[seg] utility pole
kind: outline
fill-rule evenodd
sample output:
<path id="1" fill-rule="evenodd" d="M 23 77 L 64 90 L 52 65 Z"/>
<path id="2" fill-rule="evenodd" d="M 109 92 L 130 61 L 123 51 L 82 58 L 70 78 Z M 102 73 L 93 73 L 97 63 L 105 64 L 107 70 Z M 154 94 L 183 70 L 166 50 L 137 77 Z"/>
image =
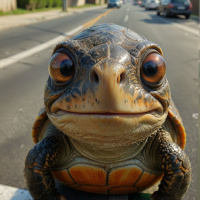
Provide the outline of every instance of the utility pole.
<path id="1" fill-rule="evenodd" d="M 62 7 L 63 11 L 67 11 L 67 0 L 62 0 Z"/>

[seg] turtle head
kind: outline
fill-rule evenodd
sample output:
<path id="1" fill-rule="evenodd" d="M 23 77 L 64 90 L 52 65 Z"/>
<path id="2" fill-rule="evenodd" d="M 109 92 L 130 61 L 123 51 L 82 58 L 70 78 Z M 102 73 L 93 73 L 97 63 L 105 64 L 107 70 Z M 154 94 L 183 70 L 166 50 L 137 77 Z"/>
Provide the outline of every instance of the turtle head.
<path id="1" fill-rule="evenodd" d="M 65 134 L 73 139 L 96 145 L 113 146 L 126 146 L 143 140 L 155 133 L 165 121 L 167 116 L 170 99 L 170 89 L 165 75 L 166 69 L 165 62 L 160 48 L 155 44 L 149 41 L 132 31 L 117 25 L 111 24 L 101 24 L 103 25 L 94 26 L 84 31 L 70 39 L 57 45 L 49 62 L 49 78 L 45 90 L 45 106 L 49 118 L 54 125 Z"/>

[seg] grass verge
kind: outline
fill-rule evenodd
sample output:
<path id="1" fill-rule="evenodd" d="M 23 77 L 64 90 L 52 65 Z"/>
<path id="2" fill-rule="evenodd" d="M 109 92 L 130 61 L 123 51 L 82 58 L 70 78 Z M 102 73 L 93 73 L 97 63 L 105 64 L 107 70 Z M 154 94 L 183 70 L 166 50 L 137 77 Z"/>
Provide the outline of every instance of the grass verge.
<path id="1" fill-rule="evenodd" d="M 24 14 L 38 12 L 47 11 L 59 9 L 63 9 L 60 7 L 55 7 L 53 8 L 44 8 L 31 10 L 21 9 L 23 8 L 18 8 L 15 10 L 8 12 L 4 12 L 0 11 L 0 16 L 9 15 L 13 15 Z"/>
<path id="2" fill-rule="evenodd" d="M 38 12 L 47 11 L 59 9 L 62 9 L 62 7 L 55 7 L 53 8 L 45 8 L 30 10 L 23 9 L 21 8 L 17 8 L 16 10 L 8 12 L 4 12 L 0 11 L 0 16 L 9 15 L 13 15 L 24 14 Z M 78 6 L 68 7 L 71 8 L 84 8 L 96 6 L 99 6 L 99 4 L 86 4 L 82 6 Z"/>
<path id="3" fill-rule="evenodd" d="M 73 6 L 69 8 L 84 8 L 96 6 L 99 6 L 99 4 L 84 4 L 86 5 L 78 6 Z"/>

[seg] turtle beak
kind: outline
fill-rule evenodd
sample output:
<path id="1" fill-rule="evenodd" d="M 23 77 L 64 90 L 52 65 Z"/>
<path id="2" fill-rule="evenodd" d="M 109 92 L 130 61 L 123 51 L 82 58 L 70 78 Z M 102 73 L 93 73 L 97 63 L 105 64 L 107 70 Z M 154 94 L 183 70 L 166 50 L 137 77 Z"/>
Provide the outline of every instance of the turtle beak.
<path id="1" fill-rule="evenodd" d="M 99 105 L 105 111 L 109 113 L 128 113 L 132 114 L 137 113 L 145 113 L 151 111 L 157 111 L 159 115 L 163 112 L 162 105 L 150 94 L 137 84 L 132 83 L 130 84 L 128 73 L 126 69 L 123 65 L 118 64 L 113 67 L 106 62 L 103 68 L 97 67 L 99 66 L 94 66 L 92 72 L 91 70 L 90 79 L 92 83 L 95 88 L 95 98 L 98 99 Z"/>

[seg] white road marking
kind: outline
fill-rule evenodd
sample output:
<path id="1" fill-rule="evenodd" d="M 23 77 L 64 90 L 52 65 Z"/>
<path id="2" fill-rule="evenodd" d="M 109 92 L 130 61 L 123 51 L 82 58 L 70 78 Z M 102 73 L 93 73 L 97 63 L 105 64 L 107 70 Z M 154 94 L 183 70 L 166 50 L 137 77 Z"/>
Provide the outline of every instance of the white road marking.
<path id="1" fill-rule="evenodd" d="M 9 186 L 1 185 L 0 183 L 0 199 L 3 200 L 33 200 L 28 191 L 24 189 L 21 189 Z"/>
<path id="2" fill-rule="evenodd" d="M 181 29 L 191 33 L 197 36 L 199 36 L 200 35 L 199 30 L 197 30 L 191 27 L 186 27 L 188 26 L 183 25 L 173 22 L 160 18 L 160 20 L 168 24 L 172 24 Z"/>
<path id="3" fill-rule="evenodd" d="M 46 42 L 40 45 L 34 47 L 28 50 L 22 52 L 13 56 L 7 57 L 9 58 L 1 59 L 0 62 L 0 69 L 3 68 L 4 68 L 10 65 L 20 61 L 21 60 L 28 57 L 45 49 L 51 46 L 55 45 L 59 42 L 63 41 L 64 40 L 68 37 L 71 36 L 76 33 L 82 29 L 83 29 L 83 27 L 82 25 L 68 32 L 64 33 L 64 34 Z"/>
<path id="4" fill-rule="evenodd" d="M 199 115 L 199 113 L 193 113 L 192 116 L 194 119 L 198 119 Z"/>
<path id="5" fill-rule="evenodd" d="M 126 15 L 124 19 L 124 22 L 127 22 L 128 20 L 128 15 Z"/>

